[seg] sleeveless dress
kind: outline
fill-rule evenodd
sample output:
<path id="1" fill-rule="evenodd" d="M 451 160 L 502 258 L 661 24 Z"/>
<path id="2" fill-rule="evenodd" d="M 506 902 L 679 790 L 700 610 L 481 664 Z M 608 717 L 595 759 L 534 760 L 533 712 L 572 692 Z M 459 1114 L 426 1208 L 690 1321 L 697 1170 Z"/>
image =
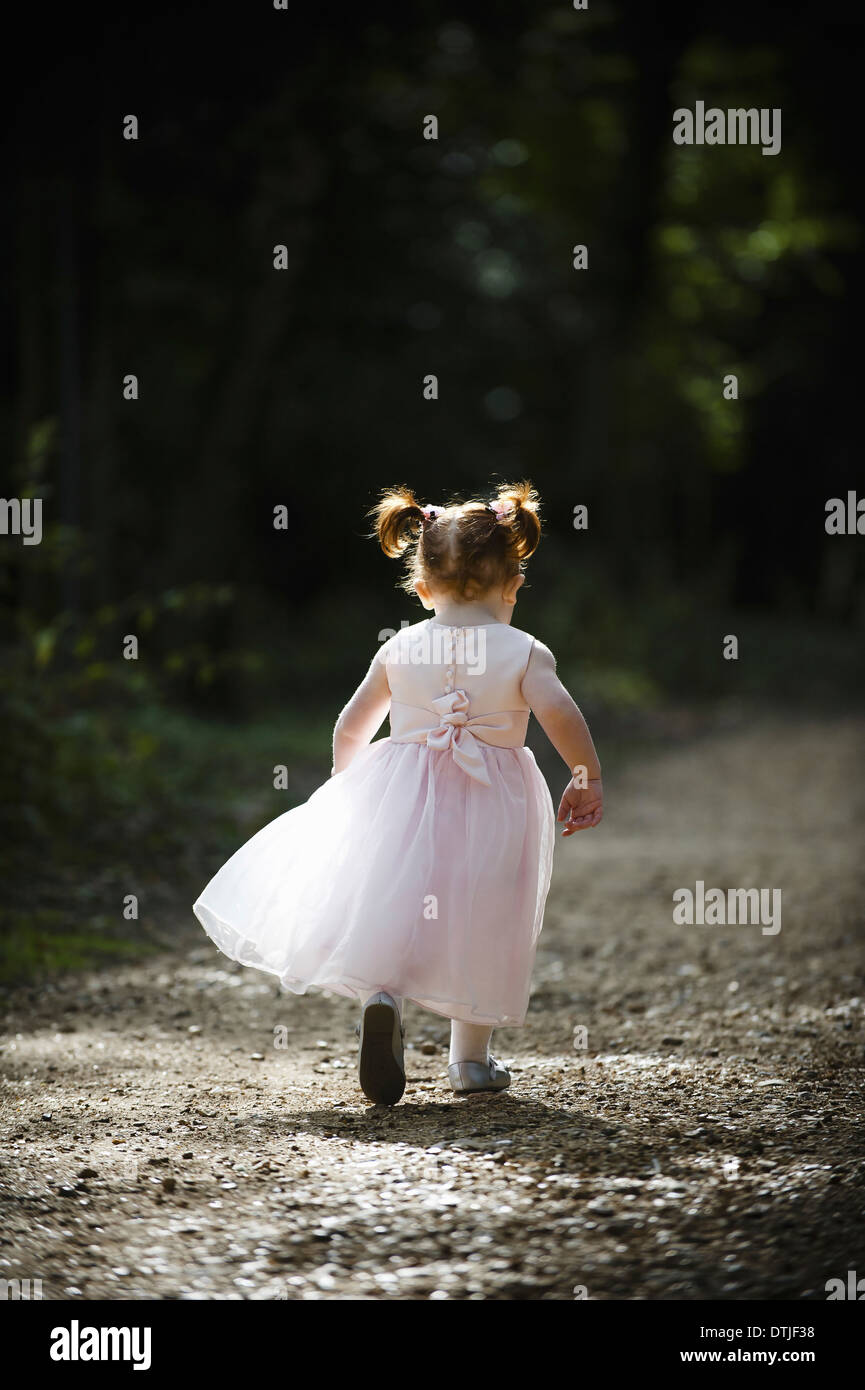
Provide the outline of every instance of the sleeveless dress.
<path id="1" fill-rule="evenodd" d="M 277 817 L 240 848 L 216 874 L 193 905 L 194 914 L 221 951 L 238 962 L 275 974 L 284 988 L 299 995 L 312 988 L 363 999 L 379 988 L 402 996 L 435 1013 L 468 1022 L 515 1026 L 525 1022 L 534 958 L 551 877 L 555 822 L 549 789 L 525 740 L 530 711 L 520 689 L 535 638 L 504 623 L 455 629 L 428 619 L 398 632 L 380 650 L 391 694 L 389 735 L 362 748 L 347 769 L 330 778 L 305 803 Z"/>

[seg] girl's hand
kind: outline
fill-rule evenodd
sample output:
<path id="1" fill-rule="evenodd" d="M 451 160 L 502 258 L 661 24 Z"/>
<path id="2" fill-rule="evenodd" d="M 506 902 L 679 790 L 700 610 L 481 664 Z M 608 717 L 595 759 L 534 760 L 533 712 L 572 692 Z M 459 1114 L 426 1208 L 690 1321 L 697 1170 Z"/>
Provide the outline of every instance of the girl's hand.
<path id="1" fill-rule="evenodd" d="M 557 820 L 566 824 L 562 834 L 568 836 L 580 830 L 596 826 L 601 821 L 603 812 L 603 795 L 602 780 L 598 779 L 589 779 L 586 788 L 577 788 L 572 780 L 565 789 L 558 809 Z"/>

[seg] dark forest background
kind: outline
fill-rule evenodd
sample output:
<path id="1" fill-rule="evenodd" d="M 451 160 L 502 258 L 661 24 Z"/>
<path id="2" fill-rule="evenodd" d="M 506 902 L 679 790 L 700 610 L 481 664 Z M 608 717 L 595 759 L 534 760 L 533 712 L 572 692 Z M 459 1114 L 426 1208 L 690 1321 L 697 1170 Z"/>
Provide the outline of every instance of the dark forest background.
<path id="1" fill-rule="evenodd" d="M 406 480 L 432 503 L 528 475 L 541 493 L 546 532 L 515 620 L 547 641 L 594 730 L 604 765 L 626 742 L 695 729 L 695 711 L 846 709 L 861 691 L 865 588 L 862 538 L 825 534 L 825 501 L 862 485 L 860 405 L 863 254 L 860 165 L 862 17 L 847 8 L 734 5 L 517 2 L 272 8 L 261 3 L 38 10 L 20 50 L 15 116 L 6 129 L 9 208 L 3 248 L 5 496 L 43 498 L 43 544 L 0 535 L 0 631 L 7 970 L 12 974 L 164 941 L 168 911 L 184 913 L 209 873 L 247 834 L 306 795 L 328 774 L 331 725 L 387 630 L 422 614 L 395 586 L 397 570 L 366 537 L 366 513 L 381 486 Z M 700 100 L 714 106 L 782 108 L 782 148 L 674 146 L 671 112 Z M 141 920 L 120 923 L 123 895 L 140 896 Z M 721 659 L 726 633 L 739 635 L 740 660 Z M 574 244 L 589 246 L 589 270 L 572 269 Z M 725 374 L 739 376 L 739 401 L 722 398 Z M 139 636 L 139 660 L 122 659 L 125 635 Z M 440 399 L 424 400 L 423 377 L 438 376 Z M 439 140 L 423 140 L 425 115 L 438 116 Z M 138 141 L 122 138 L 127 114 L 139 118 Z M 285 763 L 290 784 L 274 791 L 273 766 Z M 138 376 L 140 399 L 122 397 L 127 374 Z M 289 530 L 273 529 L 278 504 L 289 506 Z M 576 505 L 588 507 L 589 530 L 573 529 Z M 287 246 L 288 269 L 273 269 L 274 245 Z"/>

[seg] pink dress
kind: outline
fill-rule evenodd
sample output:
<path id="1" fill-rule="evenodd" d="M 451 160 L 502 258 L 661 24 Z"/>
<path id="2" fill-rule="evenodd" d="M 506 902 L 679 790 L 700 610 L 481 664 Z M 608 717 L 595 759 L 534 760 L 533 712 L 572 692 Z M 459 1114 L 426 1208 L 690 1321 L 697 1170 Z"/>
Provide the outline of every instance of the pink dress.
<path id="1" fill-rule="evenodd" d="M 524 742 L 530 711 L 520 689 L 535 639 L 505 623 L 453 629 L 430 619 L 403 629 L 380 649 L 391 693 L 390 736 L 371 743 L 304 803 L 267 824 L 223 865 L 192 908 L 214 943 L 232 959 L 275 974 L 287 990 L 300 994 L 312 987 L 360 999 L 381 988 L 450 1018 L 494 1025 L 519 1025 L 525 1022 L 534 958 L 550 882 L 555 826 L 550 790 Z"/>

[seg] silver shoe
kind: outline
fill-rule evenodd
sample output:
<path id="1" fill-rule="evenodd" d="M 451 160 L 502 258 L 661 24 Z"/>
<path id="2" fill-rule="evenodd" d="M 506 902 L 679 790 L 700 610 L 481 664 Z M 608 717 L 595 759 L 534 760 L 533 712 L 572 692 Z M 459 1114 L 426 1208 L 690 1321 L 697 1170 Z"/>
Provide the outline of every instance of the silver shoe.
<path id="1" fill-rule="evenodd" d="M 481 1091 L 499 1091 L 507 1088 L 511 1081 L 510 1073 L 491 1056 L 488 1063 L 469 1061 L 453 1063 L 448 1066 L 448 1076 L 452 1090 L 458 1093 L 469 1093 Z"/>
<path id="2" fill-rule="evenodd" d="M 366 1096 L 376 1103 L 392 1105 L 397 1103 L 404 1093 L 406 1082 L 403 1049 L 404 1030 L 396 1003 L 390 995 L 380 991 L 370 998 L 364 1006 L 360 1021 L 355 1030 L 359 1037 L 358 1076 L 361 1088 Z"/>

